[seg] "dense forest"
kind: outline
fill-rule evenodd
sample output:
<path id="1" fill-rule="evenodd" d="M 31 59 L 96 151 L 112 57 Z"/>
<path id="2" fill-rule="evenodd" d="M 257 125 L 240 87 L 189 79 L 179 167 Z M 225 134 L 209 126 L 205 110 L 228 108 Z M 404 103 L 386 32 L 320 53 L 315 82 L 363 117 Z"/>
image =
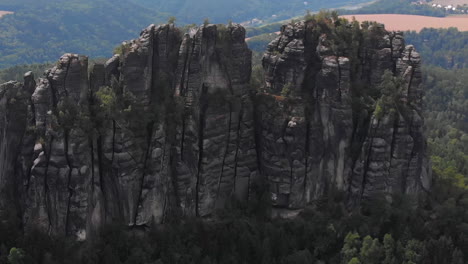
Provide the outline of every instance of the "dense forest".
<path id="1" fill-rule="evenodd" d="M 430 66 L 425 68 L 424 80 L 427 90 L 425 99 L 427 104 L 426 111 L 426 121 L 429 147 L 434 170 L 438 175 L 455 180 L 458 186 L 468 189 L 468 69 L 447 70 L 439 67 Z"/>
<path id="2" fill-rule="evenodd" d="M 407 43 L 415 44 L 425 61 L 424 76 L 427 132 L 434 173 L 434 188 L 416 207 L 408 197 L 394 195 L 390 203 L 383 197 L 377 196 L 365 203 L 360 210 L 348 211 L 343 193 L 331 190 L 327 196 L 311 205 L 294 220 L 271 218 L 269 199 L 265 186 L 259 185 L 255 191 L 256 197 L 248 205 L 232 201 L 229 210 L 219 211 L 211 221 L 196 219 L 175 219 L 167 224 L 147 227 L 147 231 L 110 226 L 102 230 L 101 236 L 88 243 L 57 237 L 51 238 L 46 234 L 36 231 L 25 234 L 18 231 L 19 222 L 16 216 L 10 215 L 10 221 L 0 223 L 0 263 L 113 263 L 157 264 L 166 263 L 301 263 L 386 264 L 415 263 L 462 264 L 468 261 L 468 154 L 468 70 L 464 62 L 468 61 L 465 45 L 468 37 L 465 33 L 451 30 L 425 30 L 420 33 L 406 32 Z M 0 82 L 12 79 L 21 80 L 23 73 L 29 69 L 40 75 L 50 64 L 17 66 L 0 71 Z M 257 52 L 254 57 L 252 85 L 256 85 L 261 82 L 261 54 Z M 455 54 L 458 62 L 454 63 L 453 58 L 441 54 Z"/>
<path id="3" fill-rule="evenodd" d="M 23 263 L 99 263 L 112 264 L 211 263 L 277 263 L 300 264 L 318 263 L 369 264 L 408 264 L 412 263 L 463 264 L 468 256 L 468 192 L 454 185 L 452 180 L 435 175 L 434 188 L 418 208 L 409 203 L 407 197 L 393 196 L 391 205 L 384 197 L 376 197 L 364 204 L 360 210 L 349 212 L 343 200 L 344 194 L 334 191 L 305 210 L 295 219 L 273 219 L 269 217 L 269 198 L 261 190 L 257 190 L 258 196 L 247 205 L 233 202 L 228 211 L 219 211 L 214 222 L 197 219 L 178 219 L 164 225 L 147 226 L 147 230 L 126 229 L 119 225 L 104 227 L 99 237 L 88 243 L 58 237 L 52 238 L 38 231 L 31 231 L 25 235 L 17 231 L 14 215 L 11 221 L 0 223 L 0 263 L 18 264 Z"/>
<path id="4" fill-rule="evenodd" d="M 63 1 L 59 3 L 48 1 L 28 1 L 24 0 L 25 4 L 20 7 L 11 7 L 16 13 L 2 17 L 0 25 L 0 68 L 21 64 L 41 63 L 54 60 L 66 52 L 85 54 L 94 57 L 111 55 L 112 48 L 127 39 L 131 38 L 142 28 L 152 23 L 164 22 L 167 18 L 159 13 L 136 5 L 129 5 L 127 1 L 110 1 L 104 0 L 92 1 L 88 0 L 80 1 Z M 0 10 L 9 6 L 4 4 L 12 1 L 0 1 Z M 125 19 L 121 19 L 122 14 L 127 14 Z"/>
<path id="5" fill-rule="evenodd" d="M 405 38 L 407 42 L 417 47 L 418 51 L 424 55 L 425 64 L 428 64 L 441 67 L 447 69 L 457 69 L 468 68 L 468 32 L 459 32 L 456 28 L 444 29 L 425 28 L 418 33 L 413 31 L 405 33 Z"/>

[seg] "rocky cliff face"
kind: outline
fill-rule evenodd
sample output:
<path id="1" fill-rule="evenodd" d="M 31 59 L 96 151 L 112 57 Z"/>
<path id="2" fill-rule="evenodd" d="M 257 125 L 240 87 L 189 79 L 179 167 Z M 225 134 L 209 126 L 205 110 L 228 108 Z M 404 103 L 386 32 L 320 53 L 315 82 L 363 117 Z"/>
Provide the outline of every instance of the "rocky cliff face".
<path id="1" fill-rule="evenodd" d="M 376 25 L 361 29 L 358 25 L 335 21 L 335 27 L 313 20 L 284 26 L 281 35 L 270 44 L 263 60 L 266 82 L 264 87 L 250 87 L 251 53 L 245 42 L 245 30 L 240 26 L 206 25 L 184 34 L 172 25 L 148 26 L 138 38 L 121 46 L 121 52 L 106 63 L 93 65 L 88 72 L 88 58 L 68 53 L 36 83 L 32 74 L 25 74 L 25 84 L 10 82 L 0 86 L 0 189 L 0 213 L 18 214 L 25 228 L 39 228 L 55 235 L 72 235 L 84 240 L 106 223 L 122 223 L 132 227 L 144 226 L 182 216 L 209 216 L 233 199 L 248 201 L 252 196 L 252 185 L 257 182 L 269 185 L 273 207 L 289 210 L 299 209 L 333 191 L 345 191 L 351 206 L 376 193 L 397 193 L 418 194 L 431 187 L 421 113 L 422 93 L 419 56 L 412 46 L 405 46 L 401 34 L 388 32 Z"/>
<path id="2" fill-rule="evenodd" d="M 260 136 L 259 153 L 262 175 L 268 178 L 274 204 L 282 207 L 299 209 L 334 189 L 347 191 L 350 204 L 358 204 L 364 198 L 379 193 L 395 193 L 417 194 L 430 188 L 430 175 L 423 132 L 420 56 L 411 45 L 405 47 L 402 33 L 388 32 L 379 24 L 368 24 L 356 32 L 357 24 L 337 21 L 334 28 L 323 31 L 317 29 L 325 26 L 315 20 L 283 26 L 280 37 L 270 43 L 263 60 L 266 76 L 266 84 L 263 94 L 258 95 L 257 132 Z"/>

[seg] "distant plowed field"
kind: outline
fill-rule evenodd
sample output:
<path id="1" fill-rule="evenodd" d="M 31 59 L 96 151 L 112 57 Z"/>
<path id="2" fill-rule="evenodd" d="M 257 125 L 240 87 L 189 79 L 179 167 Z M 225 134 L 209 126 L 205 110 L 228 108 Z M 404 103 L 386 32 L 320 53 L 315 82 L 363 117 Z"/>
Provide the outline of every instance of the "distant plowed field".
<path id="1" fill-rule="evenodd" d="M 5 15 L 10 14 L 14 13 L 13 12 L 7 11 L 0 11 L 0 18 Z"/>
<path id="2" fill-rule="evenodd" d="M 459 5 L 464 6 L 462 5 L 468 4 L 468 0 L 435 0 L 429 3 L 431 4 L 436 3 L 434 4 L 448 5 L 452 5 L 456 6 Z"/>
<path id="3" fill-rule="evenodd" d="M 363 22 L 364 21 L 376 21 L 385 25 L 386 30 L 400 30 L 404 31 L 409 30 L 419 31 L 424 28 L 442 28 L 457 27 L 461 31 L 468 31 L 468 15 L 458 16 L 450 16 L 441 18 L 437 17 L 433 17 L 412 15 L 386 14 L 377 14 L 373 15 L 350 15 L 342 16 L 350 20 L 355 17 L 357 21 Z"/>

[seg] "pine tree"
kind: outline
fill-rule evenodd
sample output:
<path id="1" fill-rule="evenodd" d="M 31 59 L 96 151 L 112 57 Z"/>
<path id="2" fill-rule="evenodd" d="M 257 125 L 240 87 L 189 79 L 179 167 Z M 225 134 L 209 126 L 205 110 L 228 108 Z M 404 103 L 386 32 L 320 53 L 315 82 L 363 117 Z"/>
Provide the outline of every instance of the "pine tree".
<path id="1" fill-rule="evenodd" d="M 353 258 L 357 258 L 359 255 L 359 250 L 361 247 L 361 242 L 360 235 L 356 232 L 351 232 L 347 234 L 345 238 L 343 247 L 341 251 L 342 257 L 342 263 L 346 264 L 350 262 Z"/>
<path id="2" fill-rule="evenodd" d="M 22 249 L 13 247 L 14 248 L 11 248 L 8 258 L 8 262 L 11 264 L 24 264 L 25 262 L 25 253 Z"/>
<path id="3" fill-rule="evenodd" d="M 351 259 L 347 264 L 361 264 L 361 261 L 356 257 L 355 257 Z"/>
<path id="4" fill-rule="evenodd" d="M 420 263 L 422 258 L 422 254 L 421 254 L 424 249 L 424 245 L 422 242 L 412 239 L 411 238 L 406 245 L 404 252 L 404 263 L 407 264 Z"/>
<path id="5" fill-rule="evenodd" d="M 384 259 L 382 263 L 383 264 L 397 264 L 397 257 L 395 253 L 395 242 L 393 238 L 390 234 L 386 234 L 384 237 L 383 247 L 384 251 Z"/>
<path id="6" fill-rule="evenodd" d="M 372 237 L 368 236 L 366 236 L 363 241 L 360 254 L 362 262 L 368 264 L 380 264 L 383 257 L 383 252 L 382 247 L 378 239 L 372 239 Z"/>

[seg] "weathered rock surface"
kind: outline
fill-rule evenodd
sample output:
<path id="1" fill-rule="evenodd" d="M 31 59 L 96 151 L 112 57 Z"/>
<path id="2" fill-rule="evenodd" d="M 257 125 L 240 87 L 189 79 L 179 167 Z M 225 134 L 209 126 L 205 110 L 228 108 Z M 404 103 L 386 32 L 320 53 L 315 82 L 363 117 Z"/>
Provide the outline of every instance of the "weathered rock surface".
<path id="1" fill-rule="evenodd" d="M 349 34 L 341 37 L 336 29 L 326 33 L 317 31 L 318 25 L 311 21 L 284 26 L 279 37 L 270 44 L 263 60 L 263 65 L 266 71 L 266 84 L 264 93 L 258 96 L 257 124 L 258 128 L 261 171 L 269 179 L 273 202 L 280 207 L 299 209 L 330 191 L 339 190 L 348 192 L 350 204 L 357 204 L 364 198 L 379 193 L 396 193 L 417 194 L 430 189 L 430 175 L 426 153 L 426 145 L 423 133 L 421 72 L 419 55 L 412 46 L 405 46 L 401 33 L 387 32 L 378 23 L 362 30 L 360 34 L 352 35 L 354 24 L 347 25 Z M 391 93 L 383 84 L 383 75 L 387 71 L 401 82 L 401 87 Z M 346 48 L 338 46 L 346 40 L 350 41 Z"/>
<path id="2" fill-rule="evenodd" d="M 206 217 L 223 208 L 233 199 L 249 201 L 255 181 L 268 183 L 274 207 L 290 210 L 299 209 L 335 190 L 347 192 L 350 205 L 357 205 L 363 199 L 377 193 L 396 193 L 419 194 L 431 186 L 421 114 L 422 96 L 419 55 L 412 46 L 405 46 L 401 34 L 386 32 L 383 28 L 366 29 L 354 48 L 340 46 L 336 31 L 319 32 L 316 25 L 309 21 L 283 26 L 280 37 L 271 43 L 264 57 L 266 87 L 250 87 L 251 53 L 245 42 L 245 29 L 238 25 L 206 25 L 184 34 L 172 25 L 150 26 L 143 30 L 139 38 L 122 45 L 122 52 L 103 64 L 95 64 L 88 73 L 88 59 L 82 56 L 67 54 L 36 83 L 31 73 L 25 74 L 25 84 L 10 82 L 0 86 L 0 214 L 13 213 L 21 216 L 25 228 L 39 228 L 52 234 L 74 236 L 78 239 L 86 239 L 106 223 L 119 223 L 134 227 L 142 227 L 184 215 Z M 386 92 L 383 77 L 387 70 L 400 82 L 395 101 L 390 100 L 391 93 Z"/>

